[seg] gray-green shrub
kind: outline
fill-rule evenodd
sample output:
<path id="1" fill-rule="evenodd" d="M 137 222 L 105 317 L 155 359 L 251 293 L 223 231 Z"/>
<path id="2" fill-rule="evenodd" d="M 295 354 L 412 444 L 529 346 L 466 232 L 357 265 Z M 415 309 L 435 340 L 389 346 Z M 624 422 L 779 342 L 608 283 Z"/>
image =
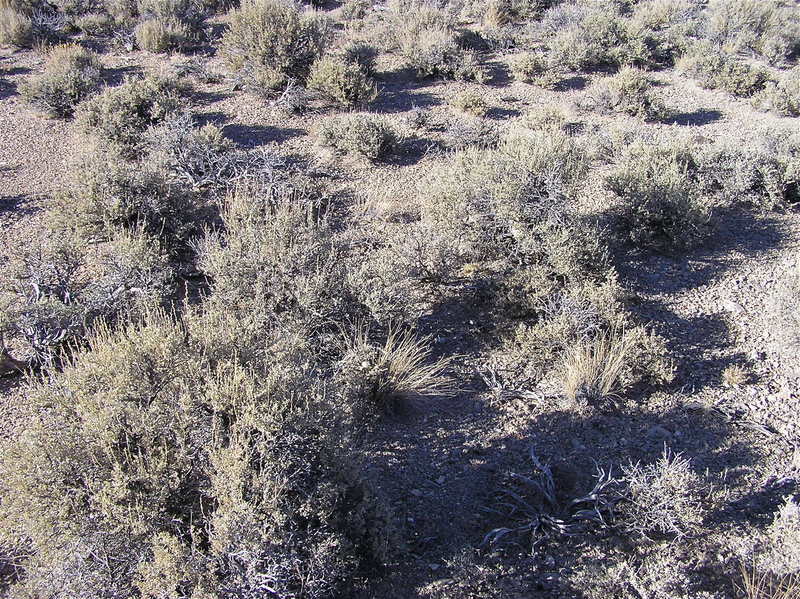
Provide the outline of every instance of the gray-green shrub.
<path id="1" fill-rule="evenodd" d="M 95 133 L 101 140 L 114 143 L 125 156 L 134 156 L 142 151 L 144 140 L 144 133 L 148 127 L 157 124 L 176 112 L 180 107 L 179 85 L 176 81 L 164 78 L 150 77 L 145 79 L 135 79 L 127 81 L 119 86 L 106 88 L 103 92 L 82 105 L 78 113 L 78 120 L 87 131 Z"/>
<path id="2" fill-rule="evenodd" d="M 101 63 L 96 53 L 75 45 L 56 46 L 48 52 L 45 62 L 44 72 L 21 87 L 21 92 L 29 101 L 45 110 L 54 116 L 64 118 L 72 116 L 77 104 L 95 92 L 99 87 L 101 75 Z"/>
<path id="3" fill-rule="evenodd" d="M 319 127 L 317 134 L 318 141 L 321 145 L 331 147 L 340 152 L 359 155 L 371 160 L 380 160 L 385 158 L 395 150 L 399 142 L 398 137 L 393 127 L 385 117 L 366 113 L 358 113 L 329 117 L 323 120 Z"/>
<path id="4" fill-rule="evenodd" d="M 309 90 L 316 90 L 329 99 L 344 107 L 362 106 L 371 102 L 377 98 L 378 92 L 375 83 L 369 79 L 359 65 L 332 57 L 325 57 L 314 63 L 309 74 L 307 86 Z"/>
<path id="5" fill-rule="evenodd" d="M 321 56 L 330 39 L 330 28 L 326 19 L 313 13 L 303 13 L 294 5 L 278 0 L 246 0 L 240 7 L 231 11 L 229 25 L 221 41 L 220 52 L 228 65 L 249 83 L 265 89 L 276 89 L 285 86 L 289 78 L 304 82 L 314 61 Z"/>

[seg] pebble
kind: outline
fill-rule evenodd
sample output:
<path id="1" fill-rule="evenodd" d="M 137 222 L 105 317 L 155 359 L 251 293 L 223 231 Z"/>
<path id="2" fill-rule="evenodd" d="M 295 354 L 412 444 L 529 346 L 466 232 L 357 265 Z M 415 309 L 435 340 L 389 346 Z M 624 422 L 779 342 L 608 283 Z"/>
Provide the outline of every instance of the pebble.
<path id="1" fill-rule="evenodd" d="M 446 480 L 445 476 L 439 476 L 436 480 L 436 482 L 440 485 L 442 485 L 445 481 Z"/>
<path id="2" fill-rule="evenodd" d="M 745 309 L 739 304 L 735 302 L 729 300 L 725 300 L 722 304 L 724 309 L 728 312 L 737 314 L 741 314 L 745 312 Z"/>
<path id="3" fill-rule="evenodd" d="M 418 498 L 423 496 L 423 492 L 421 490 L 417 489 L 412 489 L 411 492 L 411 494 Z"/>

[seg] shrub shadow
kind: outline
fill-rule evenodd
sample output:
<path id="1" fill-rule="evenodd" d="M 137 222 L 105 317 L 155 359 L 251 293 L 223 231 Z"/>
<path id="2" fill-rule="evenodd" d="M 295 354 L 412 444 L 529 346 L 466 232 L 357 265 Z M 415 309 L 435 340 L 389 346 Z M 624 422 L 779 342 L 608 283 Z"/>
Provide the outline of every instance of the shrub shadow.
<path id="1" fill-rule="evenodd" d="M 724 118 L 724 114 L 718 110 L 709 110 L 699 109 L 692 112 L 686 112 L 673 114 L 661 120 L 662 124 L 672 125 L 673 124 L 690 127 L 691 126 L 704 126 L 718 121 Z"/>
<path id="2" fill-rule="evenodd" d="M 126 79 L 133 77 L 138 77 L 144 75 L 144 70 L 138 66 L 125 66 L 127 67 L 107 68 L 103 68 L 103 80 L 106 86 L 117 86 L 125 82 Z"/>
<path id="3" fill-rule="evenodd" d="M 281 143 L 290 139 L 306 135 L 306 131 L 300 129 L 290 128 L 283 129 L 269 126 L 257 125 L 227 124 L 223 128 L 223 134 L 227 137 L 241 146 L 246 147 L 256 147 L 266 145 L 272 143 Z"/>
<path id="4" fill-rule="evenodd" d="M 0 78 L 0 99 L 5 99 L 9 97 L 19 95 L 19 93 L 17 90 L 17 85 L 13 83 L 2 78 Z"/>

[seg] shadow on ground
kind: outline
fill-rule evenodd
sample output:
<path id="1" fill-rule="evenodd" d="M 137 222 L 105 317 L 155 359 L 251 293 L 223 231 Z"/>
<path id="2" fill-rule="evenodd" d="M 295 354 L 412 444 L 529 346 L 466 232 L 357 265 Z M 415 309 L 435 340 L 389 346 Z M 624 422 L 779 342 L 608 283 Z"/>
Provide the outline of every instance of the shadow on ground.
<path id="1" fill-rule="evenodd" d="M 682 126 L 701 126 L 710 124 L 718 121 L 724 118 L 724 114 L 717 110 L 706 110 L 700 109 L 696 111 L 672 114 L 660 122 L 670 125 L 675 124 Z"/>
<path id="2" fill-rule="evenodd" d="M 306 135 L 306 130 L 290 128 L 278 128 L 269 126 L 257 125 L 227 124 L 223 128 L 224 135 L 241 146 L 246 147 L 256 147 L 266 145 L 272 143 L 281 143 L 290 139 Z"/>

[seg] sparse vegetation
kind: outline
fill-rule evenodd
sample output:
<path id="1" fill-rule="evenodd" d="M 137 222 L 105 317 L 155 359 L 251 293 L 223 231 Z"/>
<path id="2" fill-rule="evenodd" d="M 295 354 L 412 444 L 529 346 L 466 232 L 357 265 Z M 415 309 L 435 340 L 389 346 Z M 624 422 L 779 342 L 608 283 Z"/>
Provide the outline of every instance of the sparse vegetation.
<path id="1" fill-rule="evenodd" d="M 795 597 L 800 573 L 797 440 L 800 436 L 800 126 L 798 105 L 800 6 L 791 0 L 406 0 L 297 3 L 287 0 L 0 0 L 0 363 L 0 596 L 14 598 L 190 598 L 378 599 L 389 596 L 443 599 L 540 597 L 711 599 Z"/>

